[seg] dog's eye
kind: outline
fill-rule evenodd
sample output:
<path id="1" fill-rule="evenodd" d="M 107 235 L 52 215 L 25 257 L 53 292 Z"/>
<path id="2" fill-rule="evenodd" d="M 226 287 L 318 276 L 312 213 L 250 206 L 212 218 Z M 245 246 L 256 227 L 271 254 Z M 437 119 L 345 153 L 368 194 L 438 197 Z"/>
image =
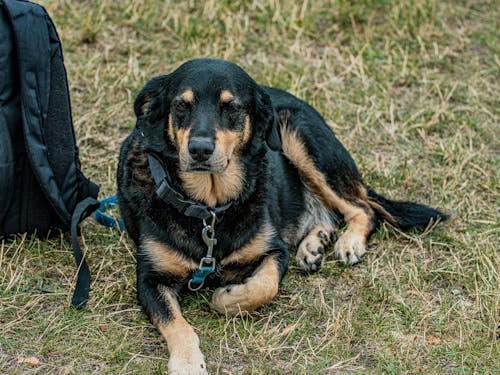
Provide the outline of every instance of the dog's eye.
<path id="1" fill-rule="evenodd" d="M 227 102 L 221 103 L 221 109 L 224 111 L 236 111 L 242 108 L 241 107 L 241 106 L 235 102 L 233 101 L 229 101 L 231 102 Z"/>
<path id="2" fill-rule="evenodd" d="M 178 115 L 183 115 L 187 113 L 187 111 L 189 111 L 191 107 L 190 103 L 183 101 L 178 101 L 175 106 L 175 110 Z"/>
<path id="3" fill-rule="evenodd" d="M 238 118 L 238 117 L 241 113 L 243 108 L 241 104 L 237 103 L 238 102 L 230 101 L 232 102 L 221 103 L 221 112 L 226 115 L 229 116 L 230 120 L 234 120 Z"/>

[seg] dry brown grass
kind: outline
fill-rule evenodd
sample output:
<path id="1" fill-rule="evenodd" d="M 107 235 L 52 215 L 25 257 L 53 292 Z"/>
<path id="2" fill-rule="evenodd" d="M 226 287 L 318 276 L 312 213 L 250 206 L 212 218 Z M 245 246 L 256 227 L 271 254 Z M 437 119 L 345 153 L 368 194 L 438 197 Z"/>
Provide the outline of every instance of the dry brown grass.
<path id="1" fill-rule="evenodd" d="M 373 238 L 366 260 L 353 268 L 342 267 L 330 257 L 321 272 L 306 277 L 292 267 L 276 300 L 249 317 L 231 320 L 208 309 L 209 294 L 191 295 L 181 304 L 188 320 L 196 327 L 212 373 L 237 374 L 421 373 L 426 374 L 459 373 L 496 374 L 500 366 L 499 327 L 500 314 L 498 196 L 499 145 L 498 138 L 499 79 L 498 6 L 492 1 L 406 0 L 399 2 L 369 0 L 357 1 L 194 1 L 90 1 L 48 0 L 42 1 L 54 19 L 62 40 L 69 77 L 75 126 L 85 173 L 101 185 L 102 197 L 114 193 L 116 163 L 120 143 L 134 125 L 132 99 L 149 78 L 170 71 L 188 58 L 207 56 L 229 59 L 243 66 L 257 81 L 288 89 L 316 106 L 352 153 L 368 183 L 388 196 L 422 201 L 455 213 L 450 222 L 422 234 L 400 233 L 384 225 Z M 68 307 L 75 275 L 69 240 L 63 236 L 44 241 L 22 237 L 0 244 L 0 368 L 2 373 L 160 373 L 166 369 L 168 357 L 166 346 L 142 313 L 135 297 L 134 250 L 126 236 L 106 229 L 88 220 L 82 228 L 94 280 L 91 300 L 86 311 L 75 311 Z"/>

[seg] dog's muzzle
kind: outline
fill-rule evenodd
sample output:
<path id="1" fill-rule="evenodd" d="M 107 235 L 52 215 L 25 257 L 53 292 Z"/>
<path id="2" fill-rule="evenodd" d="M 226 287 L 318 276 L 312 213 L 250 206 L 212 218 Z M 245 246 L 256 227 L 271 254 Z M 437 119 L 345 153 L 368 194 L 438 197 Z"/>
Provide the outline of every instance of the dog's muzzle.
<path id="1" fill-rule="evenodd" d="M 216 151 L 216 145 L 212 138 L 208 137 L 194 137 L 189 140 L 187 148 L 188 152 L 186 156 L 181 162 L 181 170 L 186 172 L 203 173 L 220 173 L 224 171 L 227 166 L 227 160 L 222 153 Z"/>

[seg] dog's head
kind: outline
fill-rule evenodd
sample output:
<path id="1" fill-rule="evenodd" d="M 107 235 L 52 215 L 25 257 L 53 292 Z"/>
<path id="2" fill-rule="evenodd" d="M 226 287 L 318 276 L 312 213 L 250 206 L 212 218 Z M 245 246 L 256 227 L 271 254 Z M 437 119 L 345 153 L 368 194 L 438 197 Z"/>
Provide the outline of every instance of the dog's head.
<path id="1" fill-rule="evenodd" d="M 135 100 L 134 109 L 139 121 L 137 125 L 147 139 L 149 147 L 154 151 L 167 150 L 178 157 L 180 172 L 206 173 L 221 174 L 227 169 L 229 164 L 243 153 L 261 149 L 266 143 L 271 150 L 279 150 L 280 142 L 275 120 L 275 114 L 268 94 L 243 70 L 233 63 L 212 59 L 199 59 L 186 62 L 171 74 L 154 78 L 144 87 Z"/>

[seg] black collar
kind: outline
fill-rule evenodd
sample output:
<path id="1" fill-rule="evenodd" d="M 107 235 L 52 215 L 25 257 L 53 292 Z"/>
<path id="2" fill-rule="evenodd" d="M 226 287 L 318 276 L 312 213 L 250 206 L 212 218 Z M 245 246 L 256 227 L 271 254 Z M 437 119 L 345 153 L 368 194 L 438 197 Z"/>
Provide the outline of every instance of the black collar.
<path id="1" fill-rule="evenodd" d="M 198 218 L 205 221 L 213 217 L 215 213 L 217 220 L 221 220 L 224 213 L 232 204 L 232 202 L 222 206 L 212 208 L 204 204 L 197 202 L 185 197 L 180 193 L 170 186 L 171 180 L 170 176 L 158 158 L 152 154 L 148 154 L 148 158 L 149 168 L 156 185 L 156 193 L 158 197 L 168 204 L 173 206 L 182 214 L 186 216 Z"/>

